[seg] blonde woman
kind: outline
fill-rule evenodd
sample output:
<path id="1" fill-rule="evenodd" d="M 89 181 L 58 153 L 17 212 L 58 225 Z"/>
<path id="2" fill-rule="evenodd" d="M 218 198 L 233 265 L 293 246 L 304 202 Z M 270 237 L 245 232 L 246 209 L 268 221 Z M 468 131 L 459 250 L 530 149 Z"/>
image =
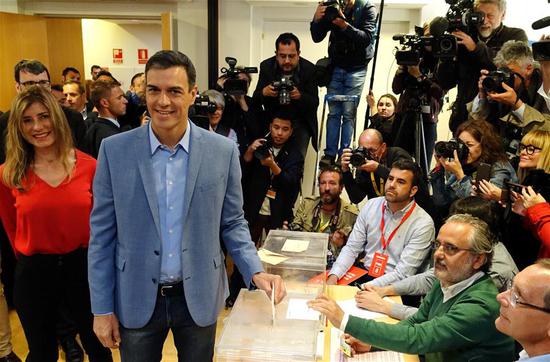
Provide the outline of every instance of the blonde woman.
<path id="1" fill-rule="evenodd" d="M 58 354 L 55 330 L 57 304 L 61 298 L 65 300 L 76 324 L 84 347 L 91 361 L 112 361 L 111 353 L 99 343 L 92 330 L 93 317 L 90 311 L 90 302 L 87 278 L 87 247 L 89 236 L 89 217 L 92 205 L 92 182 L 97 162 L 91 157 L 75 149 L 67 121 L 61 108 L 49 91 L 34 85 L 17 95 L 12 105 L 8 125 L 6 142 L 7 160 L 0 168 L 0 216 L 18 260 L 15 273 L 14 300 L 29 347 L 28 362 L 38 361 L 43 362 L 57 361 Z"/>

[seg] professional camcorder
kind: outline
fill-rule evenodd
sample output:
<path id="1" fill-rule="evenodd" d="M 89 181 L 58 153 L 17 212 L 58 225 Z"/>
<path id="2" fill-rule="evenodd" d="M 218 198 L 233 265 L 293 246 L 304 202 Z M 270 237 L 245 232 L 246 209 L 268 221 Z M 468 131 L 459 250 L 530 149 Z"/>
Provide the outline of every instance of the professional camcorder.
<path id="1" fill-rule="evenodd" d="M 445 16 L 448 22 L 448 31 L 452 32 L 456 30 L 460 30 L 471 35 L 477 31 L 477 26 L 483 24 L 486 15 L 483 12 L 475 11 L 473 7 L 474 0 L 445 0 L 450 7 Z"/>
<path id="2" fill-rule="evenodd" d="M 213 113 L 215 112 L 217 107 L 215 103 L 211 102 L 208 96 L 206 95 L 197 95 L 195 99 L 194 105 L 195 113 L 198 114 L 202 114 Z"/>
<path id="3" fill-rule="evenodd" d="M 294 83 L 292 77 L 286 76 L 282 76 L 280 80 L 274 81 L 273 80 L 272 85 L 278 93 L 279 103 L 281 105 L 286 105 L 291 103 L 290 93 L 294 87 Z"/>
<path id="4" fill-rule="evenodd" d="M 535 42 L 532 44 L 532 48 L 534 60 L 539 61 L 549 61 L 550 59 L 550 40 L 541 40 L 543 41 Z"/>
<path id="5" fill-rule="evenodd" d="M 482 82 L 482 86 L 486 92 L 491 92 L 502 93 L 506 90 L 502 87 L 502 83 L 504 83 L 511 87 L 515 86 L 514 85 L 514 74 L 508 67 L 502 67 L 494 71 L 491 71 Z"/>
<path id="6" fill-rule="evenodd" d="M 434 149 L 436 157 L 454 158 L 454 151 L 457 151 L 458 158 L 461 163 L 465 162 L 469 154 L 469 150 L 465 143 L 461 140 L 457 138 L 453 138 L 448 141 L 440 141 L 436 143 Z"/>
<path id="7" fill-rule="evenodd" d="M 339 11 L 340 9 L 343 13 L 344 5 L 342 0 L 323 0 L 325 1 L 321 1 L 320 5 L 325 6 L 327 7 L 325 11 L 325 13 L 322 20 L 328 23 L 330 23 L 339 16 Z"/>
<path id="8" fill-rule="evenodd" d="M 221 73 L 226 75 L 227 78 L 224 83 L 223 89 L 226 94 L 231 95 L 245 95 L 248 90 L 248 85 L 246 80 L 239 78 L 239 74 L 243 73 L 247 74 L 254 73 L 258 73 L 257 67 L 236 67 L 237 63 L 237 59 L 232 57 L 226 57 L 225 60 L 229 67 L 230 68 L 222 67 L 221 69 Z"/>
<path id="9" fill-rule="evenodd" d="M 358 167 L 364 164 L 369 160 L 373 160 L 374 159 L 371 154 L 369 150 L 362 147 L 359 147 L 353 150 L 352 149 L 352 154 L 350 158 L 350 162 L 354 167 Z"/>
<path id="10" fill-rule="evenodd" d="M 402 46 L 402 48 L 396 52 L 395 56 L 397 64 L 408 66 L 418 65 L 420 61 L 424 56 L 426 52 L 430 51 L 434 57 L 441 58 L 447 58 L 451 59 L 456 55 L 457 47 L 456 38 L 449 34 L 444 34 L 436 37 L 434 36 L 426 36 L 414 34 L 397 34 L 393 36 L 393 40 L 399 41 Z M 429 50 L 425 49 L 430 46 Z"/>

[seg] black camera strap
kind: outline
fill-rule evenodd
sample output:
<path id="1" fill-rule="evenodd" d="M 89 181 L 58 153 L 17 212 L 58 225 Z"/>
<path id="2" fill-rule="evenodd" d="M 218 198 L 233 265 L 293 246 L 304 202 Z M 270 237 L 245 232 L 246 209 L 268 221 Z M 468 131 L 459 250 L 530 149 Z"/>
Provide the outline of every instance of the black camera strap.
<path id="1" fill-rule="evenodd" d="M 314 228 L 318 232 L 324 232 L 327 226 L 320 225 L 320 216 L 322 205 L 322 199 L 321 197 L 314 210 L 313 215 L 312 224 Z M 335 212 L 331 215 L 328 226 L 332 234 L 337 230 L 337 226 L 340 214 L 341 201 L 339 197 L 336 207 Z"/>

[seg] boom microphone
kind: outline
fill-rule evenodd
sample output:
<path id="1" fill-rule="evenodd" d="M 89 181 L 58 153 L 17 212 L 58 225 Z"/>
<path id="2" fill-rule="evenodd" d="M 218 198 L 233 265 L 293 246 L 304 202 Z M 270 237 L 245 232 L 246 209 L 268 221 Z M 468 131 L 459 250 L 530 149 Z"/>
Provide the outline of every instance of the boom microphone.
<path id="1" fill-rule="evenodd" d="M 547 16 L 532 23 L 532 29 L 536 30 L 544 28 L 550 26 L 550 16 Z"/>
<path id="2" fill-rule="evenodd" d="M 436 17 L 430 22 L 429 26 L 430 30 L 430 35 L 434 36 L 435 37 L 439 37 L 443 35 L 448 29 L 449 28 L 449 24 L 448 20 L 444 17 L 438 16 L 440 17 Z"/>

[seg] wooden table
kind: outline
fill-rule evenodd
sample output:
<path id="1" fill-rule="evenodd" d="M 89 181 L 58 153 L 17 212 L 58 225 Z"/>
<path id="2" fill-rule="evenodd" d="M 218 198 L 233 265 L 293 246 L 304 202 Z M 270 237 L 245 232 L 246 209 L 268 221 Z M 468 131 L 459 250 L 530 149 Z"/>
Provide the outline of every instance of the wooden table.
<path id="1" fill-rule="evenodd" d="M 327 287 L 327 292 L 328 296 L 336 300 L 344 300 L 353 298 L 358 291 L 358 287 L 344 286 L 332 285 Z M 330 362 L 330 332 L 332 325 L 328 321 L 328 325 L 325 329 L 324 344 L 324 358 L 321 360 L 324 362 Z M 416 355 L 403 354 L 405 362 L 419 362 L 418 356 Z M 376 320 L 380 321 L 394 324 L 399 321 L 388 316 Z M 397 303 L 402 303 L 401 298 L 397 296 L 392 297 Z"/>

